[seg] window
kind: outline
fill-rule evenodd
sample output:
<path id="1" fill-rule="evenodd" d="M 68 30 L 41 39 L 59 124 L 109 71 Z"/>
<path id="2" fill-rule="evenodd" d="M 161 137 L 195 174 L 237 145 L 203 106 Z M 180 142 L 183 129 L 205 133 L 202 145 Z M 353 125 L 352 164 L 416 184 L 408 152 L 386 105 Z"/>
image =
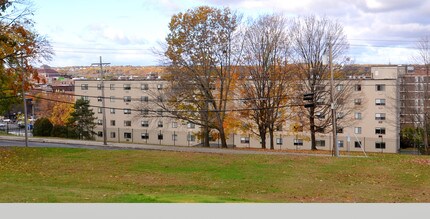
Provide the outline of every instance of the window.
<path id="1" fill-rule="evenodd" d="M 172 141 L 177 141 L 177 139 L 178 135 L 176 134 L 172 134 Z"/>
<path id="2" fill-rule="evenodd" d="M 361 134 L 362 132 L 362 128 L 360 127 L 355 127 L 354 129 L 354 133 L 357 134 Z"/>
<path id="3" fill-rule="evenodd" d="M 276 127 L 276 131 L 283 131 L 283 126 L 281 125 L 283 124 L 279 125 Z"/>
<path id="4" fill-rule="evenodd" d="M 101 90 L 102 89 L 102 85 L 101 84 L 97 84 L 97 90 Z"/>
<path id="5" fill-rule="evenodd" d="M 127 132 L 124 133 L 124 138 L 127 139 L 131 139 L 132 136 L 131 133 Z"/>
<path id="6" fill-rule="evenodd" d="M 110 120 L 110 124 L 111 126 L 115 126 L 116 125 L 116 121 L 114 120 Z"/>
<path id="7" fill-rule="evenodd" d="M 316 140 L 316 146 L 319 147 L 325 147 L 325 140 Z"/>
<path id="8" fill-rule="evenodd" d="M 342 112 L 336 112 L 336 118 L 338 119 L 342 119 L 344 117 L 344 113 Z"/>
<path id="9" fill-rule="evenodd" d="M 344 86 L 342 84 L 338 84 L 337 86 L 336 84 L 336 90 L 338 91 L 342 91 Z"/>
<path id="10" fill-rule="evenodd" d="M 163 102 L 163 98 L 160 96 L 158 96 L 157 99 L 158 102 Z"/>
<path id="11" fill-rule="evenodd" d="M 163 110 L 161 109 L 157 109 L 157 114 L 161 116 L 163 115 Z"/>
<path id="12" fill-rule="evenodd" d="M 355 141 L 354 143 L 354 147 L 357 148 L 361 148 L 361 141 Z"/>
<path id="13" fill-rule="evenodd" d="M 320 119 L 324 119 L 325 117 L 325 115 L 321 112 L 316 112 L 315 114 L 316 118 Z"/>
<path id="14" fill-rule="evenodd" d="M 385 149 L 386 147 L 385 142 L 375 142 L 375 148 L 378 149 Z"/>
<path id="15" fill-rule="evenodd" d="M 131 102 L 131 96 L 124 96 L 123 98 L 124 102 Z"/>
<path id="16" fill-rule="evenodd" d="M 158 121 L 158 127 L 161 128 L 163 127 L 163 121 Z"/>
<path id="17" fill-rule="evenodd" d="M 147 133 L 142 133 L 141 135 L 141 139 L 143 139 L 148 140 L 149 138 L 149 134 Z"/>
<path id="18" fill-rule="evenodd" d="M 376 84 L 375 89 L 376 87 L 376 91 L 385 91 L 385 84 Z"/>
<path id="19" fill-rule="evenodd" d="M 81 90 L 88 90 L 88 84 L 81 84 Z"/>
<path id="20" fill-rule="evenodd" d="M 103 111 L 101 107 L 98 107 L 97 110 L 100 115 Z"/>
<path id="21" fill-rule="evenodd" d="M 110 102 L 115 102 L 115 96 L 110 96 Z"/>
<path id="22" fill-rule="evenodd" d="M 127 121 L 129 120 L 125 121 L 124 122 L 124 126 L 128 127 L 131 126 L 131 121 Z"/>
<path id="23" fill-rule="evenodd" d="M 338 146 L 339 148 L 343 148 L 344 146 L 344 141 L 342 140 L 338 140 Z"/>
<path id="24" fill-rule="evenodd" d="M 337 129 L 337 133 L 343 133 L 343 128 L 342 127 L 338 127 Z"/>
<path id="25" fill-rule="evenodd" d="M 115 90 L 115 84 L 110 84 L 110 90 Z"/>
<path id="26" fill-rule="evenodd" d="M 86 101 L 90 100 L 89 99 L 89 97 L 87 96 L 82 96 L 82 99 Z"/>
<path id="27" fill-rule="evenodd" d="M 102 102 L 103 98 L 100 96 L 97 97 L 98 102 Z"/>
<path id="28" fill-rule="evenodd" d="M 103 132 L 102 131 L 98 131 L 97 134 L 98 137 L 103 137 Z"/>
<path id="29" fill-rule="evenodd" d="M 354 105 L 361 105 L 361 99 L 354 99 Z"/>
<path id="30" fill-rule="evenodd" d="M 124 90 L 131 90 L 131 85 L 129 84 L 124 84 L 123 87 Z"/>
<path id="31" fill-rule="evenodd" d="M 188 122 L 187 127 L 187 128 L 192 129 L 196 128 L 195 127 L 195 124 L 190 122 Z"/>
<path id="32" fill-rule="evenodd" d="M 385 128 L 381 127 L 377 127 L 376 129 L 375 127 L 375 134 L 386 134 L 386 132 Z"/>
<path id="33" fill-rule="evenodd" d="M 303 144 L 303 139 L 294 139 L 294 141 L 293 141 L 295 146 L 302 146 Z"/>
<path id="34" fill-rule="evenodd" d="M 375 116 L 375 120 L 385 120 L 385 113 L 376 113 Z"/>
<path id="35" fill-rule="evenodd" d="M 159 133 L 158 136 L 158 140 L 163 140 L 163 134 Z"/>
<path id="36" fill-rule="evenodd" d="M 145 121 L 147 120 L 143 121 L 142 120 L 141 125 L 143 127 L 149 127 L 149 121 Z"/>
<path id="37" fill-rule="evenodd" d="M 278 145 L 282 145 L 283 143 L 283 139 L 281 138 L 276 138 L 276 144 Z"/>
<path id="38" fill-rule="evenodd" d="M 354 87 L 354 90 L 357 91 L 361 91 L 361 85 L 360 84 L 356 84 Z"/>
<path id="39" fill-rule="evenodd" d="M 110 114 L 115 114 L 115 108 L 110 108 Z"/>
<path id="40" fill-rule="evenodd" d="M 172 122 L 172 128 L 177 128 L 178 127 L 178 123 L 176 122 Z"/>
<path id="41" fill-rule="evenodd" d="M 110 132 L 110 138 L 116 138 L 116 132 Z"/>
<path id="42" fill-rule="evenodd" d="M 162 90 L 163 89 L 163 85 L 161 84 L 157 84 L 157 90 Z"/>
<path id="43" fill-rule="evenodd" d="M 188 134 L 187 137 L 187 141 L 190 142 L 194 142 L 195 140 L 195 135 L 191 134 Z"/>
<path id="44" fill-rule="evenodd" d="M 149 88 L 148 84 L 141 84 L 141 90 L 148 90 Z"/>
<path id="45" fill-rule="evenodd" d="M 242 144 L 246 144 L 250 143 L 250 141 L 249 137 L 242 137 L 241 136 L 240 141 Z"/>
<path id="46" fill-rule="evenodd" d="M 141 115 L 144 116 L 149 114 L 149 110 L 147 109 L 142 109 L 141 111 Z"/>
<path id="47" fill-rule="evenodd" d="M 123 112 L 124 110 L 124 114 L 131 114 L 131 109 L 124 109 Z"/>
<path id="48" fill-rule="evenodd" d="M 375 99 L 375 105 L 385 105 L 385 99 Z"/>
<path id="49" fill-rule="evenodd" d="M 362 118 L 362 114 L 360 112 L 356 112 L 354 115 L 355 119 L 357 120 L 361 120 Z"/>
<path id="50" fill-rule="evenodd" d="M 97 120 L 97 125 L 103 125 L 103 120 Z"/>
<path id="51" fill-rule="evenodd" d="M 148 96 L 141 96 L 141 102 L 148 102 L 149 99 Z"/>

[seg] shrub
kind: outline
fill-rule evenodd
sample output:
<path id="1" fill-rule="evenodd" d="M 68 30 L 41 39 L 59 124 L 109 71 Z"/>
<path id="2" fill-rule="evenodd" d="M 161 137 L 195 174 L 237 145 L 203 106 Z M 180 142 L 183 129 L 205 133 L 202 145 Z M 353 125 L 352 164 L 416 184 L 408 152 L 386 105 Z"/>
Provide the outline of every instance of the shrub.
<path id="1" fill-rule="evenodd" d="M 39 118 L 41 119 L 37 119 L 34 124 L 33 135 L 36 136 L 51 136 L 51 133 L 53 126 L 49 119 L 47 118 Z"/>
<path id="2" fill-rule="evenodd" d="M 55 137 L 64 138 L 68 138 L 77 139 L 78 137 L 75 130 L 71 127 L 64 126 L 60 125 L 54 125 L 51 134 L 51 136 Z"/>

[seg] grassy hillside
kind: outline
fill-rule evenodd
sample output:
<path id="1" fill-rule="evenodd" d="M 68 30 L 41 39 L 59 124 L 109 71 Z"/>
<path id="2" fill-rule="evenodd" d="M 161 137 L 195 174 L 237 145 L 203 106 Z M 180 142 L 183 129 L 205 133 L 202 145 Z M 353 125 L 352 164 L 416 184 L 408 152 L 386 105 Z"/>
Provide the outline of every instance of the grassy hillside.
<path id="1" fill-rule="evenodd" d="M 389 155 L 376 154 L 368 158 L 351 158 L 311 157 L 276 155 L 220 155 L 195 153 L 122 150 L 118 151 L 73 149 L 31 148 L 0 148 L 0 202 L 430 202 L 430 158 L 425 156 Z"/>

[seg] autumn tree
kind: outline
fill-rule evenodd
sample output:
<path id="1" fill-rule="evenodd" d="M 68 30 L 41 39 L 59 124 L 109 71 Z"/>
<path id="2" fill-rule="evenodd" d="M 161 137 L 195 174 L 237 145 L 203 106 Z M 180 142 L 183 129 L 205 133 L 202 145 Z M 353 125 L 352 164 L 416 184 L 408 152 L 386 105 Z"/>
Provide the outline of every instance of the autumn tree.
<path id="1" fill-rule="evenodd" d="M 56 102 L 53 108 L 51 116 L 49 118 L 53 125 L 57 125 L 62 126 L 66 125 L 68 121 L 71 116 L 71 114 L 74 110 L 73 105 L 69 103 L 61 102 Z"/>
<path id="2" fill-rule="evenodd" d="M 245 122 L 252 122 L 247 127 L 257 127 L 257 134 L 261 140 L 262 148 L 266 148 L 266 136 L 269 132 L 270 140 L 270 149 L 274 149 L 274 132 L 277 127 L 282 126 L 287 117 L 286 104 L 288 101 L 291 86 L 287 85 L 291 82 L 291 74 L 289 64 L 289 42 L 287 30 L 287 22 L 285 18 L 279 15 L 264 15 L 253 21 L 248 25 L 243 36 L 243 57 L 242 61 L 243 67 L 242 80 L 240 91 L 242 102 L 242 108 L 250 109 L 241 112 Z"/>
<path id="3" fill-rule="evenodd" d="M 295 79 L 298 83 L 297 90 L 299 95 L 308 94 L 312 94 L 312 99 L 311 101 L 314 105 L 303 110 L 307 115 L 311 137 L 312 150 L 316 150 L 316 140 L 315 136 L 317 132 L 325 132 L 332 126 L 332 122 L 330 114 L 330 76 L 329 65 L 323 62 L 323 58 L 329 55 L 330 45 L 332 46 L 333 70 L 337 76 L 333 86 L 337 88 L 334 94 L 339 120 L 343 117 L 341 108 L 347 106 L 346 102 L 351 90 L 351 86 L 346 80 L 346 75 L 342 70 L 342 66 L 348 61 L 344 56 L 349 46 L 346 35 L 344 34 L 342 25 L 325 17 L 319 18 L 315 16 L 298 17 L 293 21 L 290 30 L 291 47 L 293 54 L 293 59 L 296 70 Z"/>
<path id="4" fill-rule="evenodd" d="M 234 77 L 234 70 L 231 66 L 234 59 L 235 49 L 234 44 L 235 34 L 239 20 L 238 16 L 228 8 L 220 9 L 204 6 L 193 9 L 189 9 L 184 13 L 178 13 L 172 17 L 169 26 L 170 32 L 166 38 L 166 47 L 163 54 L 169 67 L 168 86 L 164 90 L 165 101 L 159 105 L 165 112 L 164 116 L 185 120 L 203 126 L 203 146 L 209 146 L 209 135 L 212 129 L 218 132 L 222 147 L 227 147 L 225 124 L 227 113 L 228 98 L 231 94 Z"/>
<path id="5" fill-rule="evenodd" d="M 29 17 L 33 14 L 29 3 L 25 1 L 16 1 L 4 0 L 0 2 L 0 97 L 0 112 L 7 110 L 11 104 L 18 103 L 19 97 L 23 94 L 22 89 L 22 82 L 25 77 L 24 89 L 27 91 L 31 86 L 31 80 L 39 80 L 36 70 L 33 68 L 32 63 L 50 59 L 52 55 L 52 50 L 48 41 L 42 36 L 32 30 L 33 22 Z"/>
<path id="6" fill-rule="evenodd" d="M 78 99 L 74 105 L 74 110 L 71 114 L 67 124 L 68 125 L 73 127 L 76 133 L 79 137 L 81 139 L 92 139 L 94 134 L 94 129 L 96 125 L 95 122 L 96 117 L 94 117 L 94 113 L 92 109 L 90 109 L 88 100 L 80 99 Z"/>

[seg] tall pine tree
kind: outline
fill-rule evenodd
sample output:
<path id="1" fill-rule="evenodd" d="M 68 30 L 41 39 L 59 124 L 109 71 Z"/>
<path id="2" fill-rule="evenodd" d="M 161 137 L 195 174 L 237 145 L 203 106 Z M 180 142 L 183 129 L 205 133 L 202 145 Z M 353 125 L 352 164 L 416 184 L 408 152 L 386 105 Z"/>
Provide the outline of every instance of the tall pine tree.
<path id="1" fill-rule="evenodd" d="M 75 104 L 74 107 L 74 112 L 71 113 L 71 116 L 68 121 L 68 125 L 73 127 L 80 139 L 84 139 L 88 140 L 93 139 L 93 135 L 95 134 L 94 129 L 96 125 L 95 121 L 96 117 L 94 117 L 94 112 L 89 107 L 89 101 L 87 100 L 82 99 L 78 99 Z"/>

